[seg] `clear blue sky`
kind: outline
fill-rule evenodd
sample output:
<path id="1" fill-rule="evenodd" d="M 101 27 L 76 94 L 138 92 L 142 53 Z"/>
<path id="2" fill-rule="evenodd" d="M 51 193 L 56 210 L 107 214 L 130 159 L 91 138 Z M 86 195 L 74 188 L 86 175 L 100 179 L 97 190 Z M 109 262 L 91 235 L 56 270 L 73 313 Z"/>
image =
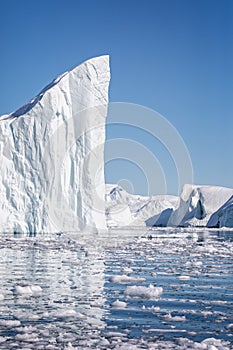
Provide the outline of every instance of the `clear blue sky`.
<path id="1" fill-rule="evenodd" d="M 233 187 L 233 164 L 232 160 L 233 140 L 233 0 L 227 0 L 103 0 L 48 0 L 0 0 L 0 115 L 13 111 L 35 95 L 56 76 L 91 57 L 103 54 L 110 54 L 112 77 L 110 91 L 110 101 L 122 101 L 140 104 L 156 110 L 168 119 L 181 134 L 189 150 L 194 168 L 194 181 L 198 184 L 212 184 Z M 122 178 L 128 178 L 134 185 L 136 192 L 144 192 L 143 180 L 134 168 L 120 163 L 113 162 L 105 169 L 108 182 L 115 182 Z M 175 193 L 174 170 L 168 176 L 168 191 Z M 127 137 L 127 130 L 117 129 L 108 132 L 108 137 L 122 136 Z M 158 157 L 168 173 L 166 153 L 158 150 Z M 142 142 L 147 142 L 146 136 L 134 135 L 133 138 L 141 137 Z M 150 144 L 145 146 L 156 152 Z"/>

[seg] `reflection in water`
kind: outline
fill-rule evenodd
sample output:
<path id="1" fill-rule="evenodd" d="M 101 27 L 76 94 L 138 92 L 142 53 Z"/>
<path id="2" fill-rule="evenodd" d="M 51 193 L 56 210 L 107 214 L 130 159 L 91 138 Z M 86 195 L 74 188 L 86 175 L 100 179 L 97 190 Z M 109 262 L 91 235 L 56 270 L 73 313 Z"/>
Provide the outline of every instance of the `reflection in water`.
<path id="1" fill-rule="evenodd" d="M 46 236 L 0 236 L 0 349 L 19 349 L 23 348 L 44 349 L 103 349 L 114 348 L 126 342 L 128 347 L 137 345 L 149 349 L 156 344 L 167 349 L 183 349 L 189 347 L 204 348 L 200 342 L 206 341 L 211 346 L 222 345 L 229 349 L 233 340 L 233 263 L 233 232 L 191 230 L 185 229 L 140 231 L 134 227 L 123 230 L 113 230 L 106 236 L 78 237 L 78 241 L 71 236 L 62 235 Z M 152 293 L 149 284 L 159 288 L 161 294 Z M 130 287 L 134 286 L 131 295 L 126 294 Z M 205 338 L 216 338 L 210 341 Z"/>
<path id="2" fill-rule="evenodd" d="M 4 299 L 0 301 L 0 335 L 7 340 L 8 348 L 17 340 L 28 341 L 36 334 L 37 344 L 45 342 L 45 329 L 47 333 L 47 345 L 51 343 L 59 344 L 69 340 L 75 341 L 83 335 L 84 339 L 90 331 L 98 332 L 104 325 L 102 321 L 104 311 L 103 306 L 104 270 L 103 251 L 89 248 L 88 250 L 71 240 L 61 238 L 55 239 L 50 237 L 9 239 L 4 241 L 5 237 L 2 237 L 0 265 L 1 285 L 0 293 Z M 26 288 L 34 285 L 42 287 L 42 293 L 17 293 L 17 286 L 24 286 L 23 291 L 29 292 Z M 17 320 L 21 322 L 20 327 L 14 327 L 9 329 L 5 320 Z M 28 333 L 28 339 L 21 336 Z"/>

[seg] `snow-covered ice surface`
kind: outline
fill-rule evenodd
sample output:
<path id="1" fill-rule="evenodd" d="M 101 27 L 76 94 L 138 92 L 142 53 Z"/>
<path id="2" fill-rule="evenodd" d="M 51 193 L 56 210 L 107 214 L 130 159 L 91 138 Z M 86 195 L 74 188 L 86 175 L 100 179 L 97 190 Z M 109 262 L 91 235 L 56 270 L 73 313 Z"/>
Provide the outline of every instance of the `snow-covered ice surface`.
<path id="1" fill-rule="evenodd" d="M 0 295 L 0 349 L 143 349 L 191 349 L 222 350 L 233 349 L 233 240 L 232 231 L 193 229 L 176 229 L 146 230 L 128 228 L 124 230 L 112 230 L 101 238 L 90 235 L 79 241 L 74 240 L 75 235 L 68 234 L 31 236 L 21 235 L 0 235 L 0 274 L 1 278 Z"/>
<path id="2" fill-rule="evenodd" d="M 109 56 L 100 56 L 87 61 L 60 76 L 39 93 L 36 97 L 13 113 L 0 117 L 0 232 L 47 233 L 84 230 L 86 227 L 95 231 L 106 229 L 104 197 L 104 162 L 105 120 L 107 112 L 108 96 L 108 89 L 110 77 Z"/>

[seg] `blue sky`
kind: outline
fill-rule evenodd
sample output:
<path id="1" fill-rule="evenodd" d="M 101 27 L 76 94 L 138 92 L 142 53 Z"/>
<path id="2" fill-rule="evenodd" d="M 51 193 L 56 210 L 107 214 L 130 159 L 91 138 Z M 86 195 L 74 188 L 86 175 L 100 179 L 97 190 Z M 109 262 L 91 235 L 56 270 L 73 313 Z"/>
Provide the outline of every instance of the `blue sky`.
<path id="1" fill-rule="evenodd" d="M 232 160 L 233 140 L 232 134 L 233 128 L 233 1 L 229 0 L 124 0 L 111 1 L 48 0 L 0 0 L 0 92 L 0 115 L 13 111 L 35 95 L 56 76 L 91 57 L 103 54 L 111 54 L 111 73 L 110 100 L 134 103 L 154 109 L 164 116 L 180 133 L 190 153 L 194 170 L 194 182 L 198 184 L 209 184 L 233 187 L 233 164 Z M 142 134 L 119 127 L 108 131 L 108 138 L 123 137 L 138 140 L 156 154 L 166 174 L 168 193 L 177 192 L 177 179 L 170 155 L 155 141 Z M 129 180 L 137 193 L 146 193 L 145 180 L 139 170 L 124 161 L 113 161 L 106 166 L 106 177 L 108 182 L 115 182 L 125 178 Z"/>

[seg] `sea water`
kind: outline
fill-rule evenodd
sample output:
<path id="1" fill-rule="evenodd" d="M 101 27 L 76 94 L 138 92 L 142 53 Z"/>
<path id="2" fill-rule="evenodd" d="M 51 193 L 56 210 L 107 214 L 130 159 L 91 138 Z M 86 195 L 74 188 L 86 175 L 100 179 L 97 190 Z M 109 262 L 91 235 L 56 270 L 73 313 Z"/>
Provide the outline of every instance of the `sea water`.
<path id="1" fill-rule="evenodd" d="M 76 234 L 42 235 L 32 236 L 1 234 L 0 241 L 0 349 L 163 349 L 233 349 L 233 231 L 221 231 L 198 229 L 150 229 L 128 228 L 123 230 L 116 229 L 101 237 L 97 235 L 86 237 Z"/>

